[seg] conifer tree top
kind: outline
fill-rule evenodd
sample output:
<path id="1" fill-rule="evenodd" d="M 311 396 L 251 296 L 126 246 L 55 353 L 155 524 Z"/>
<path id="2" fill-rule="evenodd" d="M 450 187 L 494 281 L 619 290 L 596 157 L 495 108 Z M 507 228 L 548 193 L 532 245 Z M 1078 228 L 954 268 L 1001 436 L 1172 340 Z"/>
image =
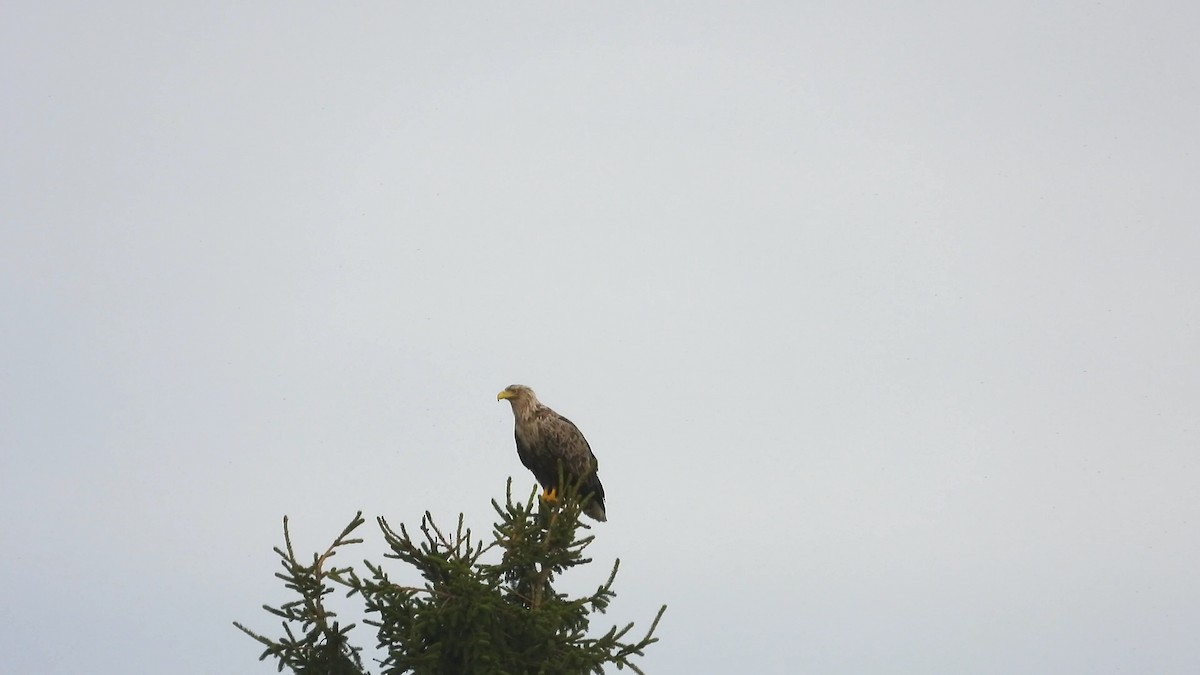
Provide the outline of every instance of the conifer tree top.
<path id="1" fill-rule="evenodd" d="M 365 521 L 360 511 L 326 550 L 306 558 L 297 555 L 284 518 L 285 547 L 275 549 L 285 570 L 277 575 L 299 599 L 264 609 L 282 619 L 284 635 L 272 639 L 234 622 L 237 627 L 265 646 L 260 658 L 275 657 L 281 671 L 362 675 L 369 672 L 362 648 L 349 640 L 355 624 L 341 625 L 329 596 L 339 589 L 362 600 L 368 618 L 363 622 L 375 630 L 379 672 L 386 674 L 467 675 L 478 673 L 603 673 L 606 664 L 643 672 L 633 660 L 658 639 L 652 636 L 666 608 L 662 607 L 641 639 L 626 640 L 634 625 L 614 626 L 597 635 L 591 628 L 597 612 L 603 613 L 616 595 L 612 589 L 619 566 L 618 560 L 594 592 L 574 598 L 554 587 L 561 575 L 592 562 L 583 553 L 593 540 L 579 517 L 588 500 L 579 498 L 577 486 L 564 481 L 560 500 L 537 500 L 535 491 L 523 502 L 513 501 L 510 478 L 504 503 L 492 501 L 498 517 L 488 543 L 476 539 L 460 514 L 453 529 L 442 528 L 427 511 L 412 532 L 405 524 L 394 529 L 383 517 L 375 519 L 389 550 L 386 557 L 404 564 L 395 570 L 365 560 L 361 568 L 333 565 L 334 557 L 363 539 L 350 537 Z"/>

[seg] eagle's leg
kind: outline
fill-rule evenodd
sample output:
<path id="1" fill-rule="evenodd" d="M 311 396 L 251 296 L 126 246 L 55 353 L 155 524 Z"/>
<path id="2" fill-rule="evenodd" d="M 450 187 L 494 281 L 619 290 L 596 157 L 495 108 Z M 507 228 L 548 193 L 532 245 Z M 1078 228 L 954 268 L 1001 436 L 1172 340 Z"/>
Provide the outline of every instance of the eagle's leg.
<path id="1" fill-rule="evenodd" d="M 556 488 L 552 487 L 544 490 L 542 497 L 541 496 L 542 500 L 550 503 L 554 503 L 558 501 Z"/>

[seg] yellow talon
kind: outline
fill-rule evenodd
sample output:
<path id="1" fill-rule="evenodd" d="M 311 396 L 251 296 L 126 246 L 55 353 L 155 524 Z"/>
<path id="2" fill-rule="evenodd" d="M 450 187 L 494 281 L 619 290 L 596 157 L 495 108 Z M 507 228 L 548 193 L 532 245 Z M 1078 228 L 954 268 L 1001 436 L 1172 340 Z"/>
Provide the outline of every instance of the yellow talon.
<path id="1" fill-rule="evenodd" d="M 545 490 L 542 496 L 542 500 L 548 502 L 553 503 L 557 502 L 557 493 L 556 488 L 550 488 Z"/>

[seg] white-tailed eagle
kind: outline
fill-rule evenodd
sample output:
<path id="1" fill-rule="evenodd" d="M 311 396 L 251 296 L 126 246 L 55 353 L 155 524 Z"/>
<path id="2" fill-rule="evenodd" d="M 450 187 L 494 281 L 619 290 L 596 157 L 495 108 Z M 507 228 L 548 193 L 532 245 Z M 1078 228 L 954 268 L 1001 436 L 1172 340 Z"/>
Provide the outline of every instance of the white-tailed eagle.
<path id="1" fill-rule="evenodd" d="M 515 437 L 518 454 L 523 465 L 531 471 L 544 490 L 543 499 L 552 500 L 557 498 L 560 460 L 563 479 L 569 483 L 579 483 L 579 498 L 590 496 L 584 512 L 595 520 L 606 521 L 603 487 L 597 475 L 597 461 L 582 433 L 572 422 L 539 402 L 532 389 L 523 385 L 510 385 L 498 394 L 497 400 L 509 400 L 515 419 Z"/>

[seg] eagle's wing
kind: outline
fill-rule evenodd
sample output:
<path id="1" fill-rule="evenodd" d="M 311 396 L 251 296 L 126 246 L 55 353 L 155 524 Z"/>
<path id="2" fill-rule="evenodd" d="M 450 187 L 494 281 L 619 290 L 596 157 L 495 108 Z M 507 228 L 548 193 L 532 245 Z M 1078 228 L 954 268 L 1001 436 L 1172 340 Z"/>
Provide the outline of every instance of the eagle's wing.
<path id="1" fill-rule="evenodd" d="M 582 477 L 586 477 L 580 486 L 580 495 L 594 495 L 588 507 L 589 513 L 598 520 L 605 520 L 604 489 L 598 477 L 598 463 L 588 443 L 580 430 L 568 419 L 550 410 L 553 420 L 551 426 L 554 438 L 552 447 L 560 448 L 564 475 L 568 480 L 577 481 Z"/>

